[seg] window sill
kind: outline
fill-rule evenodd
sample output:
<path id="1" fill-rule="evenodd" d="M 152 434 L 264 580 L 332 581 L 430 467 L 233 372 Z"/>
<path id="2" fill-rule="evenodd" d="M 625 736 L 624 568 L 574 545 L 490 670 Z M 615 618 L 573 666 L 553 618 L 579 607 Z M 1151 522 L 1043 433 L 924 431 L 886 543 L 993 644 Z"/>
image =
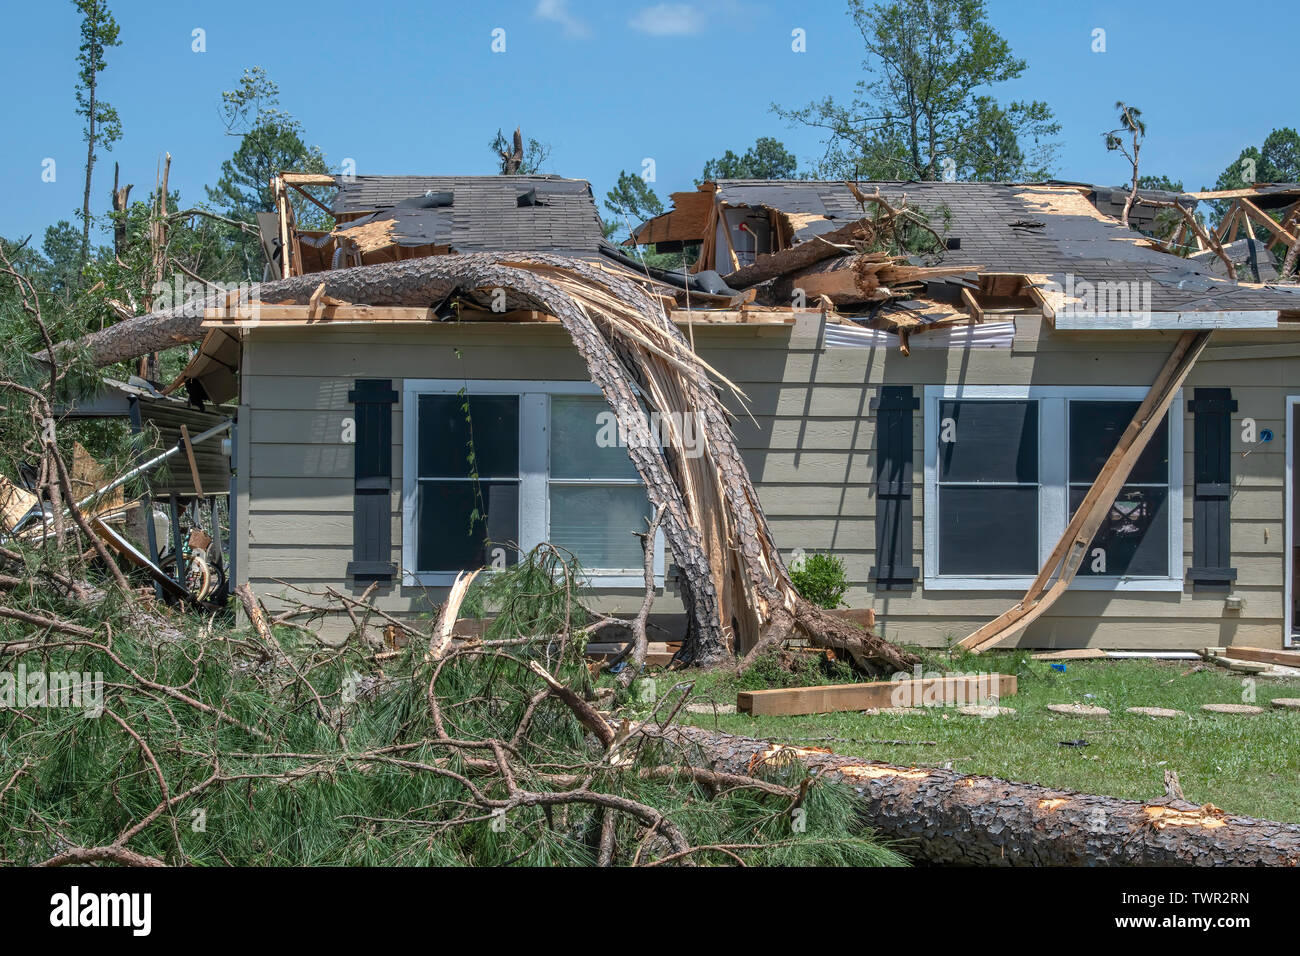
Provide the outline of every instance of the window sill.
<path id="1" fill-rule="evenodd" d="M 1185 581 L 1177 578 L 1139 578 L 1093 577 L 1075 577 L 1068 590 L 1081 591 L 1163 592 L 1182 592 L 1185 588 Z M 1034 583 L 1031 577 L 1017 578 L 926 577 L 923 583 L 924 590 L 945 591 L 996 591 L 1024 593 Z"/>
<path id="2" fill-rule="evenodd" d="M 645 581 L 643 573 L 607 572 L 590 572 L 583 577 L 582 586 L 598 589 L 631 588 L 643 590 Z M 412 587 L 450 587 L 456 580 L 457 572 L 403 572 L 402 579 L 403 586 Z M 660 574 L 655 574 L 655 589 L 662 589 L 664 585 L 664 577 Z"/>

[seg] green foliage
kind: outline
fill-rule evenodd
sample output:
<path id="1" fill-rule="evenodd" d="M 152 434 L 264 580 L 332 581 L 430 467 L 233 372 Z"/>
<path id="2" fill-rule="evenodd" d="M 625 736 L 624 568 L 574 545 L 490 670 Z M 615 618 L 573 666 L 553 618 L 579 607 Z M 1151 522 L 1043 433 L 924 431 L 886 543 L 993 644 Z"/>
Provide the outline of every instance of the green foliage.
<path id="1" fill-rule="evenodd" d="M 549 159 L 552 151 L 551 145 L 530 137 L 525 142 L 523 148 L 523 159 L 515 175 L 537 175 L 544 172 L 543 168 Z M 506 174 L 508 158 L 513 154 L 513 141 L 505 136 L 500 127 L 488 147 L 492 152 L 498 167 L 497 172 L 502 175 Z"/>
<path id="2" fill-rule="evenodd" d="M 990 25 L 983 0 L 899 0 L 867 6 L 864 0 L 849 0 L 849 12 L 862 36 L 866 54 L 864 73 L 847 105 L 830 96 L 799 109 L 773 108 L 783 118 L 825 131 L 826 150 L 817 170 L 822 177 L 888 180 L 939 180 L 947 175 L 964 180 L 1028 180 L 1048 178 L 1057 146 L 1052 140 L 1061 130 L 1050 108 L 1042 101 L 1013 101 L 1002 104 L 984 90 L 1022 76 L 1027 63 L 1013 56 L 1008 44 Z"/>
<path id="3" fill-rule="evenodd" d="M 1216 190 L 1239 189 L 1259 183 L 1300 183 L 1300 135 L 1295 128 L 1283 127 L 1271 131 L 1260 146 L 1250 145 L 1241 150 L 1240 154 L 1219 176 L 1214 186 Z M 1221 201 L 1213 204 L 1216 222 L 1229 210 L 1232 201 Z"/>
<path id="4" fill-rule="evenodd" d="M 542 796 L 580 789 L 553 774 L 590 777 L 582 792 L 631 801 L 665 815 L 692 846 L 755 845 L 737 852 L 751 865 L 899 865 L 903 859 L 873 839 L 851 790 L 812 780 L 802 805 L 806 830 L 791 826 L 790 797 L 740 787 L 711 792 L 685 775 L 637 772 L 681 764 L 680 748 L 650 735 L 625 751 L 628 762 L 613 766 L 564 702 L 550 695 L 529 664 L 540 665 L 581 694 L 590 678 L 576 642 L 562 650 L 544 634 L 572 622 L 553 588 L 569 566 L 553 552 L 535 554 L 509 573 L 491 576 L 483 594 L 504 611 L 481 645 L 458 648 L 437 667 L 423 661 L 427 644 L 413 640 L 402 658 L 379 663 L 361 642 L 325 647 L 298 631 L 277 630 L 275 646 L 264 646 L 253 634 L 234 634 L 224 622 L 140 615 L 111 598 L 95 608 L 65 600 L 50 588 L 7 595 L 5 600 L 97 629 L 97 645 L 112 631 L 111 649 L 58 639 L 10 658 L 8 666 L 103 675 L 103 716 L 88 718 L 84 709 L 29 707 L 0 710 L 0 758 L 6 795 L 0 803 L 0 859 L 20 865 L 41 861 L 71 846 L 107 846 L 163 802 L 159 773 L 176 801 L 130 839 L 131 850 L 170 862 L 197 865 L 592 865 L 598 858 L 603 806 L 585 799 L 518 800 L 501 815 L 489 813 L 470 788 L 495 801 L 510 794 L 499 775 L 467 764 L 495 753 L 490 746 L 453 747 L 447 741 L 502 741 L 520 792 Z M 618 812 L 615 863 L 650 862 L 671 852 L 663 840 L 646 839 L 645 822 Z M 29 626 L 0 617 L 0 642 L 31 638 Z M 794 788 L 805 782 L 800 768 L 776 768 L 772 779 Z M 717 850 L 694 855 L 700 864 L 729 864 L 732 858 Z M 158 691 L 159 684 L 178 689 L 184 699 Z M 32 550 L 33 573 L 47 558 Z"/>
<path id="5" fill-rule="evenodd" d="M 89 254 L 89 234 L 92 218 L 89 205 L 93 170 L 97 157 L 96 146 L 109 150 L 121 137 L 122 132 L 120 118 L 115 108 L 98 95 L 99 74 L 107 68 L 106 50 L 120 45 L 119 27 L 103 0 L 73 0 L 73 5 L 82 17 L 80 28 L 81 41 L 77 58 L 78 78 L 75 90 L 77 107 L 76 112 L 84 121 L 83 139 L 87 144 L 87 158 L 85 174 L 85 198 L 82 213 L 82 233 L 80 256 L 83 261 Z"/>
<path id="6" fill-rule="evenodd" d="M 661 201 L 643 177 L 624 170 L 619 175 L 614 187 L 607 192 L 605 206 L 616 218 L 616 223 L 625 226 L 628 221 L 634 226 L 639 223 L 659 215 L 665 210 Z"/>
<path id="7" fill-rule="evenodd" d="M 772 137 L 759 137 L 752 146 L 739 156 L 729 149 L 721 157 L 708 160 L 697 183 L 727 179 L 794 179 L 797 175 L 797 160 L 794 154 L 788 151 L 782 142 Z"/>
<path id="8" fill-rule="evenodd" d="M 275 211 L 269 183 L 272 177 L 283 171 L 322 173 L 329 171 L 320 147 L 306 145 L 302 125 L 287 112 L 279 108 L 279 89 L 261 66 L 245 70 L 236 89 L 222 92 L 222 115 L 228 134 L 239 138 L 239 144 L 231 158 L 222 162 L 220 176 L 215 187 L 207 187 L 208 199 L 232 219 L 251 221 L 254 213 Z M 332 222 L 310 202 L 292 197 L 300 229 L 329 228 Z"/>
<path id="9" fill-rule="evenodd" d="M 801 687 L 860 682 L 863 678 L 847 662 L 831 658 L 824 652 L 812 654 L 795 651 L 779 650 L 758 657 L 735 682 L 738 690 L 757 690 L 778 688 Z"/>
<path id="10" fill-rule="evenodd" d="M 848 591 L 849 584 L 843 560 L 836 556 L 820 553 L 810 553 L 790 568 L 791 580 L 800 596 L 820 607 L 830 609 L 844 607 L 843 596 Z"/>

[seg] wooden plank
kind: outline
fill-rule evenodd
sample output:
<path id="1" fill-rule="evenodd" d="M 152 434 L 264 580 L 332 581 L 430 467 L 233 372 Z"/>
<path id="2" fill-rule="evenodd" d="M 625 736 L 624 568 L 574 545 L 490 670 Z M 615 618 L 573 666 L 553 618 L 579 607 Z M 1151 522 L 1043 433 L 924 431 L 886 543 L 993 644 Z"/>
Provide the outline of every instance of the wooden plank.
<path id="1" fill-rule="evenodd" d="M 181 441 L 187 457 L 193 485 L 196 496 L 201 500 L 205 497 L 202 487 L 198 466 L 187 426 L 183 422 L 180 426 Z"/>
<path id="2" fill-rule="evenodd" d="M 1300 651 L 1286 651 L 1244 646 L 1229 646 L 1222 649 L 1222 656 L 1233 658 L 1237 660 L 1281 665 L 1300 668 Z"/>
<path id="3" fill-rule="evenodd" d="M 1104 658 L 1108 656 L 1106 651 L 1098 648 L 1078 648 L 1036 653 L 1031 655 L 1032 659 L 1048 661 L 1067 660 L 1094 659 Z"/>
<path id="4" fill-rule="evenodd" d="M 287 184 L 299 186 L 337 186 L 334 175 L 329 174 L 305 173 L 283 172 L 280 178 Z"/>
<path id="5" fill-rule="evenodd" d="M 1282 238 L 1289 246 L 1297 241 L 1296 236 L 1287 231 L 1279 222 L 1273 219 L 1256 206 L 1248 199 L 1244 197 L 1238 200 L 1243 211 L 1249 218 L 1253 219 L 1269 231 L 1273 236 Z"/>
<path id="6" fill-rule="evenodd" d="M 737 711 L 755 715 L 800 715 L 898 707 L 950 706 L 983 703 L 993 697 L 1001 699 L 1017 693 L 1017 678 L 1011 675 L 982 674 L 975 676 L 959 676 L 739 692 L 737 698 Z"/>

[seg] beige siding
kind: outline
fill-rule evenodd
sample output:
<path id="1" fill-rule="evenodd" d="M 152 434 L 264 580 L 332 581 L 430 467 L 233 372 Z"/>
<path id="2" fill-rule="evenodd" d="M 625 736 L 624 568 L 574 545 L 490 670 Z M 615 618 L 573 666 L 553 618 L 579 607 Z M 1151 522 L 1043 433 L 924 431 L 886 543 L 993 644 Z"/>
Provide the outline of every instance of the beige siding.
<path id="1" fill-rule="evenodd" d="M 867 578 L 874 563 L 874 423 L 868 407 L 878 385 L 926 384 L 1145 386 L 1151 382 L 1177 338 L 1175 333 L 1113 334 L 1055 333 L 1034 320 L 1021 318 L 1013 349 L 958 351 L 915 349 L 908 358 L 894 350 L 822 349 L 810 328 L 695 328 L 695 341 L 703 357 L 745 391 L 749 411 L 736 407 L 736 435 L 783 553 L 799 549 L 835 552 L 844 559 L 852 582 L 850 605 L 876 608 L 886 633 L 894 639 L 933 645 L 960 638 L 1016 602 L 1017 592 L 955 591 L 874 592 Z M 353 412 L 346 395 L 354 379 L 365 377 L 405 378 L 586 380 L 585 368 L 561 328 L 485 325 L 395 329 L 253 330 L 245 346 L 240 436 L 249 530 L 241 574 L 274 604 L 291 593 L 280 581 L 307 588 L 345 587 L 344 570 L 351 554 L 352 446 L 341 443 L 342 421 Z M 1273 430 L 1276 440 L 1243 458 L 1234 454 L 1233 549 L 1244 610 L 1227 611 L 1222 594 L 1072 591 L 1020 638 L 1023 645 L 1177 649 L 1233 643 L 1276 647 L 1282 645 L 1284 552 L 1285 396 L 1300 391 L 1300 356 L 1291 355 L 1286 333 L 1220 334 L 1186 383 L 1185 398 L 1198 386 L 1231 387 L 1241 416 Z M 923 412 L 914 424 L 914 564 L 921 567 L 923 540 Z M 441 597 L 436 589 L 396 587 L 379 598 L 379 606 L 395 613 L 428 613 Z M 393 411 L 393 561 L 401 557 L 402 407 Z M 1184 567 L 1191 560 L 1193 430 L 1184 406 Z M 601 592 L 601 605 L 612 610 L 634 610 L 640 597 L 630 590 Z M 671 593 L 658 599 L 655 611 L 670 614 L 681 606 Z"/>

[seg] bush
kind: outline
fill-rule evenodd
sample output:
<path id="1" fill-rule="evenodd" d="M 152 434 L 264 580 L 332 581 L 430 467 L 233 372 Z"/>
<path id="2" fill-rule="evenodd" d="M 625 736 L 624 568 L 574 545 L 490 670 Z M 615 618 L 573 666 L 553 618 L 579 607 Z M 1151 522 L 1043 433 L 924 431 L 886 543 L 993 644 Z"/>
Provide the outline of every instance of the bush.
<path id="1" fill-rule="evenodd" d="M 800 596 L 820 607 L 831 610 L 848 606 L 841 600 L 849 587 L 843 561 L 839 558 L 828 554 L 814 553 L 804 557 L 797 568 L 791 567 L 791 580 Z"/>

